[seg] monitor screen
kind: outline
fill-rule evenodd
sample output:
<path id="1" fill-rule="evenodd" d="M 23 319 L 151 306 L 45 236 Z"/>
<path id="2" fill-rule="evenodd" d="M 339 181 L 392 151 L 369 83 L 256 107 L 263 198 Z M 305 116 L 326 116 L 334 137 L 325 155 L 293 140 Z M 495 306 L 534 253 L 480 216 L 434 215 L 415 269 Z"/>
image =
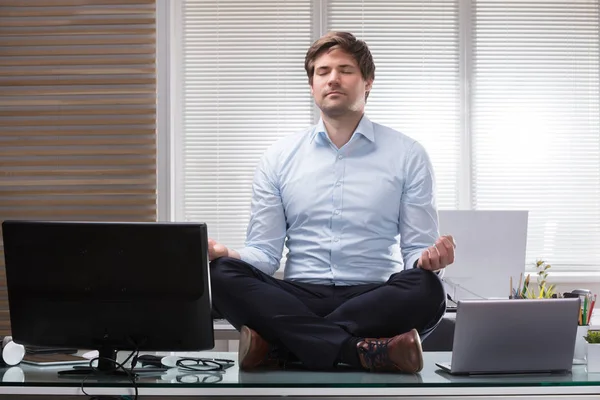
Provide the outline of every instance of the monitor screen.
<path id="1" fill-rule="evenodd" d="M 199 351 L 214 348 L 214 337 L 212 321 L 206 225 L 201 223 L 165 223 L 6 221 L 2 223 L 11 328 L 14 342 L 26 345 L 100 350 L 100 368 L 114 369 L 114 365 L 101 362 L 105 358 L 114 359 L 117 350 L 172 351 Z"/>
<path id="2" fill-rule="evenodd" d="M 452 234 L 456 243 L 455 259 L 453 264 L 444 269 L 443 279 L 447 292 L 454 301 L 473 299 L 508 298 L 510 294 L 510 282 L 511 277 L 516 287 L 525 270 L 528 217 L 528 211 L 524 210 L 439 210 L 439 225 L 441 234 Z"/>

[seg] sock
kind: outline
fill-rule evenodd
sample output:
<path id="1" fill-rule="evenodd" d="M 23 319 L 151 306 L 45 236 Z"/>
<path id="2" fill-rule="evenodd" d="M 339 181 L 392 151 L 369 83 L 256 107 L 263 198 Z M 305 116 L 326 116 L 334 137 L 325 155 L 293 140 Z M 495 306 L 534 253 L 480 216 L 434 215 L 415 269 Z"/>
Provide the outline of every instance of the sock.
<path id="1" fill-rule="evenodd" d="M 347 364 L 353 367 L 362 368 L 358 354 L 357 345 L 362 339 L 357 337 L 350 337 L 343 344 L 338 357 L 339 362 Z"/>

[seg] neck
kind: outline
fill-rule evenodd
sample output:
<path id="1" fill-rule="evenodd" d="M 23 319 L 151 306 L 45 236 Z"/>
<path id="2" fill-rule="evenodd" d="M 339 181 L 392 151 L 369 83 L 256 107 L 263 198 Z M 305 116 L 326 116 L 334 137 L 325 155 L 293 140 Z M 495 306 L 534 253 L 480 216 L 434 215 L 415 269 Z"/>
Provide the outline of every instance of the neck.
<path id="1" fill-rule="evenodd" d="M 361 110 L 360 112 L 352 113 L 337 117 L 332 117 L 328 116 L 323 113 L 321 114 L 328 136 L 336 147 L 340 148 L 348 142 L 364 114 Z"/>

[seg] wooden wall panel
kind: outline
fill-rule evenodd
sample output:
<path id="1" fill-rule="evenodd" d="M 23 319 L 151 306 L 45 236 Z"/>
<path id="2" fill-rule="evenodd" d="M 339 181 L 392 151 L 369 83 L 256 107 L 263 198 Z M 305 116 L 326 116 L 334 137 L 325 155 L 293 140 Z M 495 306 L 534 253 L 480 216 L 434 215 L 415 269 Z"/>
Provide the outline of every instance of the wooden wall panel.
<path id="1" fill-rule="evenodd" d="M 156 221 L 156 62 L 155 1 L 150 0 L 0 0 L 0 219 Z M 10 333 L 3 250 L 0 245 L 0 336 Z"/>

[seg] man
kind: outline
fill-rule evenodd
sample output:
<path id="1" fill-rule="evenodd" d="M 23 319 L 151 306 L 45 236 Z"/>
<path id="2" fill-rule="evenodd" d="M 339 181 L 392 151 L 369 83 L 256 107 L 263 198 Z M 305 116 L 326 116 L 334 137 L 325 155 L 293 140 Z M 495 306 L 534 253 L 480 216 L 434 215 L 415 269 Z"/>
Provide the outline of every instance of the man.
<path id="1" fill-rule="evenodd" d="M 320 123 L 303 132 L 283 138 L 266 151 L 256 171 L 253 186 L 252 210 L 245 247 L 236 251 L 209 239 L 214 308 L 241 332 L 239 355 L 240 368 L 246 370 L 275 365 L 290 359 L 298 360 L 309 369 L 327 369 L 341 363 L 373 371 L 419 372 L 423 366 L 420 338 L 433 330 L 445 313 L 445 293 L 437 273 L 454 261 L 454 244 L 451 236 L 438 237 L 434 176 L 429 158 L 421 145 L 403 134 L 372 122 L 364 114 L 364 107 L 374 79 L 375 67 L 368 46 L 349 33 L 333 32 L 316 41 L 307 52 L 305 62 L 311 93 L 321 112 Z M 271 277 L 278 268 L 286 238 L 288 252 L 284 281 Z"/>

